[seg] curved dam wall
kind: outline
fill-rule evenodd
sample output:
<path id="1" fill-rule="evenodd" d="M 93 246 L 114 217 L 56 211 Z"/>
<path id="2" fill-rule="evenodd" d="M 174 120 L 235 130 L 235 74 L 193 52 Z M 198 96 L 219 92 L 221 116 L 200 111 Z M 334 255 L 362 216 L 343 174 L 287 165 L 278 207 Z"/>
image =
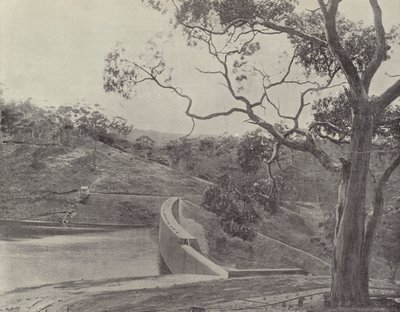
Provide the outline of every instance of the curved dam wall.
<path id="1" fill-rule="evenodd" d="M 202 254 L 201 254 L 198 242 L 195 237 L 188 233 L 179 223 L 179 210 L 180 198 L 173 197 L 165 201 L 161 207 L 159 231 L 159 247 L 160 253 L 163 259 L 172 273 L 200 274 L 207 275 L 216 275 L 224 277 L 228 277 L 228 272 L 223 268 L 214 263 Z"/>

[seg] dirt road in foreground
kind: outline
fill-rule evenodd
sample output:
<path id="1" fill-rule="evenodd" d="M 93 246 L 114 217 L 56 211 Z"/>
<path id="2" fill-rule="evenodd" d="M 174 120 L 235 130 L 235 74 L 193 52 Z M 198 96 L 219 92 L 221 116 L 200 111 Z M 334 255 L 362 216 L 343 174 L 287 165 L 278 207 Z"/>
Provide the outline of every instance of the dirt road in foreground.
<path id="1" fill-rule="evenodd" d="M 98 312 L 105 311 L 109 312 L 146 311 L 189 311 L 190 306 L 200 306 L 205 308 L 209 311 L 265 311 L 265 303 L 271 303 L 311 294 L 318 294 L 329 289 L 330 277 L 306 276 L 276 276 L 229 279 L 221 279 L 211 276 L 183 275 L 168 275 L 138 279 L 139 278 L 128 278 L 100 281 L 78 281 L 17 290 L 0 295 L 0 311 L 27 312 Z M 298 301 L 291 301 L 285 308 L 280 305 L 275 308 L 271 307 L 266 311 L 288 311 L 296 306 L 297 311 L 307 311 L 297 307 Z M 371 285 L 380 289 L 393 288 L 393 284 L 376 281 Z M 320 304 L 322 299 L 315 295 L 313 299 L 309 298 L 306 300 L 317 300 Z"/>
<path id="2" fill-rule="evenodd" d="M 191 306 L 202 306 L 217 311 L 230 310 L 235 306 L 248 306 L 252 303 L 246 300 L 258 298 L 264 299 L 273 296 L 309 290 L 326 288 L 329 283 L 329 277 L 284 276 L 231 279 L 223 280 L 210 276 L 176 275 L 165 275 L 165 276 L 140 279 L 123 279 L 103 281 L 84 281 L 65 283 L 18 290 L 0 295 L 0 311 L 25 311 L 34 312 L 45 311 L 50 312 L 77 311 L 124 311 L 188 311 Z"/>

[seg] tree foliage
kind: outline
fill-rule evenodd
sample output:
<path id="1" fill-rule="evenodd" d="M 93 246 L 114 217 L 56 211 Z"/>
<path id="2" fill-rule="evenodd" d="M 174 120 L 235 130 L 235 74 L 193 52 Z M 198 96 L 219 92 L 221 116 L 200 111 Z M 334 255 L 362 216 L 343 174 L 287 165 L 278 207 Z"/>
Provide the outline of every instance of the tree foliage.
<path id="1" fill-rule="evenodd" d="M 121 117 L 116 117 L 110 118 L 103 113 L 99 105 L 94 107 L 81 103 L 71 106 L 66 105 L 55 108 L 40 108 L 33 103 L 31 99 L 19 102 L 12 100 L 4 103 L 1 108 L 1 132 L 7 137 L 17 141 L 30 142 L 37 141 L 37 143 L 52 143 L 64 145 L 69 145 L 71 136 L 81 137 L 89 136 L 95 139 L 115 147 L 127 146 L 125 137 L 132 131 L 133 126 L 128 124 L 127 120 Z"/>
<path id="2" fill-rule="evenodd" d="M 213 185 L 206 190 L 203 201 L 201 205 L 204 209 L 214 213 L 219 217 L 220 223 L 224 231 L 233 236 L 238 237 L 244 240 L 252 240 L 257 236 L 253 226 L 260 218 L 260 213 L 256 210 L 251 198 L 248 194 L 244 193 L 245 186 L 243 184 L 239 185 L 233 181 L 231 177 L 227 174 L 224 174 L 217 177 Z"/>
<path id="3" fill-rule="evenodd" d="M 17 140 L 50 140 L 54 139 L 56 135 L 55 126 L 56 121 L 53 114 L 49 111 L 40 108 L 35 105 L 30 98 L 24 101 L 17 101 L 11 100 L 3 105 L 1 113 L 1 130 L 6 136 L 15 138 Z"/>
<path id="4" fill-rule="evenodd" d="M 239 142 L 237 142 L 235 148 L 237 155 L 236 161 L 240 170 L 231 170 L 234 168 L 221 168 L 223 173 L 216 176 L 213 186 L 209 187 L 205 192 L 202 206 L 206 209 L 217 214 L 219 217 L 223 228 L 228 234 L 242 238 L 243 240 L 254 239 L 256 234 L 255 230 L 249 224 L 256 223 L 260 216 L 261 211 L 265 211 L 273 214 L 277 212 L 279 204 L 279 193 L 283 187 L 283 178 L 272 173 L 271 165 L 273 161 L 276 161 L 275 155 L 277 151 L 274 147 L 275 141 L 261 133 L 261 130 L 255 130 L 244 135 Z M 219 145 L 215 141 L 203 140 L 200 143 L 201 150 L 206 150 L 210 156 L 209 148 L 213 147 L 214 149 Z M 268 179 L 257 173 L 263 168 L 263 163 L 267 168 Z"/>
<path id="5" fill-rule="evenodd" d="M 273 151 L 273 146 L 275 142 L 272 138 L 266 136 L 261 134 L 261 128 L 254 131 L 246 134 L 242 139 L 238 147 L 238 163 L 243 171 L 243 172 L 248 173 L 255 173 L 259 170 L 263 163 L 265 163 L 271 158 Z"/>
<path id="6" fill-rule="evenodd" d="M 327 139 L 336 144 L 350 143 L 352 128 L 352 109 L 348 92 L 340 92 L 336 97 L 330 96 L 318 99 L 313 103 L 314 121 L 310 124 L 310 129 L 314 130 L 322 138 Z M 378 122 L 374 124 L 374 144 L 376 148 L 388 148 L 392 149 L 398 147 L 400 142 L 400 106 L 393 106 L 386 109 Z"/>
<path id="7" fill-rule="evenodd" d="M 343 47 L 347 51 L 352 62 L 356 69 L 360 72 L 364 71 L 373 58 L 376 45 L 375 40 L 375 28 L 362 22 L 354 22 L 347 19 L 339 14 L 336 20 L 337 26 L 338 34 L 341 39 Z M 295 60 L 304 67 L 308 76 L 314 73 L 323 76 L 327 75 L 330 77 L 335 75 L 340 69 L 340 67 L 331 51 L 328 47 L 310 43 L 296 36 L 290 36 L 290 41 L 296 48 L 297 59 Z M 292 15 L 286 22 L 287 26 L 298 29 L 305 33 L 311 34 L 320 39 L 326 41 L 325 27 L 323 17 L 321 11 L 313 11 L 304 13 Z M 394 42 L 397 38 L 396 28 L 392 28 L 386 36 L 388 43 Z M 390 50 L 385 56 L 386 60 L 390 58 Z"/>
<path id="8" fill-rule="evenodd" d="M 135 145 L 137 149 L 142 150 L 152 150 L 154 147 L 155 142 L 149 136 L 145 135 L 138 137 L 135 141 Z"/>
<path id="9" fill-rule="evenodd" d="M 6 107 L 2 109 L 1 114 L 1 131 L 6 134 L 11 135 L 16 132 L 16 127 L 20 125 L 23 114 L 22 112 L 18 111 L 12 107 Z"/>
<path id="10" fill-rule="evenodd" d="M 152 156 L 153 151 L 155 143 L 153 139 L 146 135 L 142 135 L 135 140 L 134 146 L 137 151 L 139 151 L 139 156 L 143 157 L 143 158 L 147 159 Z"/>
<path id="11" fill-rule="evenodd" d="M 168 142 L 165 148 L 169 157 L 171 158 L 172 162 L 172 163 L 177 164 L 181 161 L 183 160 L 185 161 L 189 161 L 192 157 L 194 153 L 194 144 L 189 141 L 185 139 L 177 139 L 179 140 L 175 140 Z"/>

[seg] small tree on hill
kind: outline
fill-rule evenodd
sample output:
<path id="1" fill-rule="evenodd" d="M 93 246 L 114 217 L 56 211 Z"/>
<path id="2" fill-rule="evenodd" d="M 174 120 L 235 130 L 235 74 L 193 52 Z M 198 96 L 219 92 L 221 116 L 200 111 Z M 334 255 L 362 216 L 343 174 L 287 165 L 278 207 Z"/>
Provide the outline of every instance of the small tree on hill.
<path id="1" fill-rule="evenodd" d="M 263 134 L 260 128 L 255 130 L 244 135 L 238 146 L 238 157 L 237 162 L 244 173 L 255 175 L 258 172 L 264 167 L 266 170 L 267 179 L 263 178 L 255 183 L 255 187 L 257 187 L 261 190 L 264 190 L 263 194 L 265 202 L 270 206 L 270 210 L 274 212 L 278 209 L 279 192 L 284 188 L 284 178 L 285 172 L 291 165 L 293 159 L 287 160 L 287 156 L 283 149 L 279 147 L 278 142 L 268 135 Z M 274 170 L 273 165 L 277 168 Z"/>
<path id="2" fill-rule="evenodd" d="M 95 142 L 94 147 L 93 164 L 95 169 L 97 165 L 96 161 L 97 159 L 97 147 L 98 137 L 100 133 L 108 131 L 106 129 L 108 123 L 108 119 L 106 118 L 104 114 L 96 110 L 96 111 L 91 112 L 90 116 L 89 114 L 87 125 L 89 130 L 89 133 L 93 138 Z"/>
<path id="3" fill-rule="evenodd" d="M 153 139 L 146 135 L 145 135 L 138 137 L 135 141 L 135 147 L 142 153 L 147 160 L 152 154 L 152 152 L 154 148 L 155 143 Z"/>
<path id="4" fill-rule="evenodd" d="M 59 144 L 68 145 L 70 144 L 71 136 L 74 129 L 76 127 L 75 120 L 77 116 L 77 109 L 71 106 L 64 105 L 52 110 L 49 116 L 50 123 L 54 124 L 53 125 L 52 132 L 52 137 L 57 140 Z"/>
<path id="5" fill-rule="evenodd" d="M 246 134 L 242 139 L 238 147 L 238 163 L 243 171 L 243 172 L 248 173 L 256 173 L 261 167 L 264 163 L 268 163 L 273 153 L 273 148 L 275 141 L 270 137 L 263 135 L 261 129 L 257 129 L 253 131 Z M 277 157 L 277 154 L 272 156 Z"/>
<path id="6" fill-rule="evenodd" d="M 167 154 L 171 161 L 173 166 L 179 168 L 179 170 L 183 172 L 191 167 L 190 163 L 194 164 L 193 163 L 195 156 L 194 157 L 196 147 L 194 143 L 184 138 L 180 138 L 182 139 L 175 140 L 168 142 L 165 147 Z"/>
<path id="7" fill-rule="evenodd" d="M 199 141 L 199 151 L 202 153 L 207 154 L 205 155 L 211 157 L 214 155 L 216 148 L 217 144 L 217 140 L 215 138 L 209 137 L 205 137 L 207 138 L 201 138 Z"/>
<path id="8" fill-rule="evenodd" d="M 115 134 L 119 140 L 125 139 L 132 131 L 133 127 L 133 125 L 128 124 L 128 122 L 125 118 L 118 116 L 114 117 L 113 117 L 108 126 L 111 132 Z"/>
<path id="9" fill-rule="evenodd" d="M 3 107 L 1 113 L 1 132 L 5 134 L 6 135 L 12 135 L 16 133 L 17 126 L 19 125 L 23 116 L 23 113 L 16 108 L 15 105 L 11 106 L 8 105 Z"/>
<path id="10" fill-rule="evenodd" d="M 103 112 L 103 108 L 98 104 L 94 104 L 94 106 L 91 106 L 84 103 L 78 103 L 73 107 L 74 117 L 74 122 L 77 126 L 77 129 L 79 129 L 80 135 L 88 135 L 94 139 L 93 164 L 93 166 L 96 170 L 97 162 L 97 146 L 99 135 L 107 133 L 110 122 L 107 116 Z"/>
<path id="11" fill-rule="evenodd" d="M 227 174 L 224 174 L 217 177 L 213 185 L 206 190 L 203 201 L 201 205 L 204 209 L 214 213 L 219 217 L 220 223 L 224 231 L 232 236 L 238 237 L 244 240 L 252 240 L 256 237 L 256 233 L 252 226 L 261 218 L 254 204 L 254 198 L 245 192 L 248 191 L 247 187 L 243 184 L 239 185 L 233 181 L 231 177 Z"/>

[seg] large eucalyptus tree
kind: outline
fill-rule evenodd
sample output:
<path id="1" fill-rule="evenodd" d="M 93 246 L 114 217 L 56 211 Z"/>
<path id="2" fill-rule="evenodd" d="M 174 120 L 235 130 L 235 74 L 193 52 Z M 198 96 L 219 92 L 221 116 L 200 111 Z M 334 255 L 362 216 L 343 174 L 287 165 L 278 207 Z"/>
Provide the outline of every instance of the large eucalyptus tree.
<path id="1" fill-rule="evenodd" d="M 153 53 L 151 61 L 140 58 L 130 59 L 125 56 L 123 49 L 117 48 L 108 54 L 104 73 L 104 87 L 107 92 L 116 92 L 129 98 L 134 88 L 147 82 L 154 83 L 161 88 L 170 91 L 187 103 L 185 114 L 193 120 L 205 120 L 237 114 L 244 114 L 249 122 L 267 131 L 277 141 L 277 145 L 308 153 L 317 159 L 325 169 L 340 174 L 332 267 L 332 280 L 331 299 L 334 306 L 368 305 L 369 262 L 374 235 L 382 214 L 384 202 L 383 189 L 390 176 L 400 163 L 400 152 L 376 181 L 372 204 L 373 209 L 369 212 L 366 196 L 371 153 L 375 136 L 380 132 L 388 135 L 387 118 L 392 118 L 388 112 L 400 95 L 400 80 L 394 76 L 392 83 L 380 94 L 372 96 L 370 92 L 371 83 L 382 63 L 389 60 L 397 39 L 396 28 L 386 32 L 383 25 L 381 8 L 378 0 L 364 0 L 374 17 L 374 25 L 368 25 L 351 21 L 339 14 L 340 0 L 315 0 L 316 7 L 309 10 L 299 10 L 301 1 L 291 0 L 217 0 L 213 1 L 177 0 L 172 2 L 174 30 L 186 34 L 189 45 L 197 47 L 205 47 L 210 57 L 210 64 L 217 64 L 211 69 L 197 69 L 202 73 L 220 78 L 235 104 L 232 108 L 201 115 L 193 112 L 194 101 L 191 96 L 175 84 L 161 52 Z M 316 120 L 307 127 L 302 126 L 300 119 L 309 103 L 311 94 L 318 96 L 320 92 L 340 85 L 344 89 L 339 98 L 320 99 L 320 103 L 326 105 L 325 114 L 329 111 L 340 120 L 340 115 L 349 122 L 336 124 L 329 117 Z M 287 44 L 293 55 L 287 58 L 287 67 L 279 79 L 273 80 L 271 74 L 256 66 L 256 59 L 276 57 L 264 40 L 275 35 L 280 44 Z M 301 89 L 296 110 L 291 114 L 283 113 L 282 107 L 293 103 L 277 103 L 272 94 L 274 89 L 283 87 Z M 327 154 L 316 139 L 318 135 L 324 137 L 337 144 L 349 144 L 347 157 L 336 158 Z M 268 113 L 276 115 L 285 122 L 286 128 L 275 124 L 265 117 Z M 164 1 L 150 0 L 149 4 L 162 11 L 166 8 Z M 392 123 L 399 123 L 398 119 L 391 119 Z M 299 66 L 303 68 L 302 74 L 297 70 Z"/>

